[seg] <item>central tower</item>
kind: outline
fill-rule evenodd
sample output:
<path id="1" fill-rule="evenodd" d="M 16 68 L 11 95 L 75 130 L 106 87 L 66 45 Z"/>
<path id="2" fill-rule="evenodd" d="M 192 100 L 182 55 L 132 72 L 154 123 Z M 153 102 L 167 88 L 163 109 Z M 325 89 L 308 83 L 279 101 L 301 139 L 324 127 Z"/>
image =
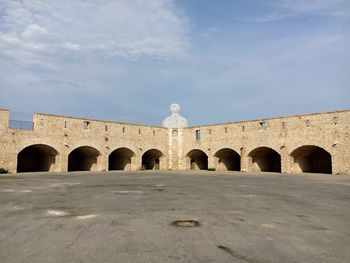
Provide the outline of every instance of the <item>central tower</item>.
<path id="1" fill-rule="evenodd" d="M 183 129 L 188 127 L 188 121 L 183 117 L 179 114 L 181 109 L 179 104 L 173 103 L 175 104 L 171 104 L 169 108 L 171 112 L 170 116 L 164 119 L 162 126 L 168 129 L 168 140 L 167 144 L 168 150 L 168 168 L 171 170 L 181 170 L 186 169 L 183 162 L 184 158 L 183 154 Z"/>

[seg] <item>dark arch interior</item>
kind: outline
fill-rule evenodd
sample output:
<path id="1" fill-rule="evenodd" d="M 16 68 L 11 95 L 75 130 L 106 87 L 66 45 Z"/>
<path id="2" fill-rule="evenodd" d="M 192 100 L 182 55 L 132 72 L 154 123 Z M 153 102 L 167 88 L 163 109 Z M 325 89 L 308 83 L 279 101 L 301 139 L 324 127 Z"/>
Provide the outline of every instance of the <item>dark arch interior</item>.
<path id="1" fill-rule="evenodd" d="M 249 155 L 252 159 L 252 162 L 257 164 L 260 169 L 260 171 L 267 172 L 281 172 L 281 156 L 274 150 L 270 148 L 266 147 L 261 147 L 252 151 Z"/>
<path id="2" fill-rule="evenodd" d="M 235 151 L 231 149 L 226 148 L 218 151 L 214 156 L 218 158 L 220 163 L 224 164 L 224 165 L 228 171 L 240 171 L 240 155 Z"/>
<path id="3" fill-rule="evenodd" d="M 193 170 L 199 169 L 202 170 L 207 170 L 208 168 L 208 157 L 203 151 L 196 149 L 195 150 L 191 150 L 187 155 L 188 158 L 190 158 L 190 169 Z"/>
<path id="4" fill-rule="evenodd" d="M 97 164 L 97 159 L 100 154 L 99 151 L 92 147 L 88 146 L 83 146 L 74 150 L 69 154 L 68 159 L 68 171 L 90 171 L 92 167 L 96 162 Z"/>
<path id="5" fill-rule="evenodd" d="M 47 145 L 38 144 L 36 145 L 28 146 L 19 153 L 17 157 L 17 172 L 39 172 L 50 171 L 51 166 L 55 163 L 55 160 L 58 153 L 55 149 Z"/>
<path id="6" fill-rule="evenodd" d="M 145 152 L 142 157 L 142 167 L 147 170 L 159 170 L 160 168 L 160 159 L 163 155 L 162 152 L 156 149 L 152 149 Z"/>
<path id="7" fill-rule="evenodd" d="M 317 146 L 302 146 L 292 152 L 291 156 L 294 158 L 294 162 L 298 164 L 302 172 L 321 173 L 332 174 L 332 161 L 331 154 L 325 150 Z"/>
<path id="8" fill-rule="evenodd" d="M 134 152 L 127 148 L 121 148 L 114 150 L 109 156 L 109 170 L 125 170 L 126 166 L 131 164 L 131 159 L 134 155 Z"/>

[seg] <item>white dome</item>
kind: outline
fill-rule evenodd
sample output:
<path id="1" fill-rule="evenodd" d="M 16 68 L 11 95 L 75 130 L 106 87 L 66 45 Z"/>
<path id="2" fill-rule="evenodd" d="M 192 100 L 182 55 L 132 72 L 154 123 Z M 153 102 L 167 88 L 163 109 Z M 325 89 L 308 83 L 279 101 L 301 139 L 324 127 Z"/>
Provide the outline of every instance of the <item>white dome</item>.
<path id="1" fill-rule="evenodd" d="M 175 104 L 171 104 L 169 108 L 172 114 L 168 117 L 164 119 L 162 126 L 168 128 L 181 128 L 188 127 L 188 121 L 183 117 L 179 114 L 179 113 L 181 109 L 180 105 L 173 103 Z"/>

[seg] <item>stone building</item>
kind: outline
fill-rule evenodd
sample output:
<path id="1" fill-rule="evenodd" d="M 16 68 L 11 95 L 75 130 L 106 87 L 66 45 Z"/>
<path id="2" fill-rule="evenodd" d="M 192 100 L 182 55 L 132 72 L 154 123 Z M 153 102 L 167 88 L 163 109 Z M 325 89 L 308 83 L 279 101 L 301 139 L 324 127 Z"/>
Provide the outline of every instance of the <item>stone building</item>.
<path id="1" fill-rule="evenodd" d="M 176 104 L 171 105 L 172 115 L 165 119 L 162 126 L 149 126 L 45 114 L 35 113 L 31 124 L 25 129 L 18 123 L 9 122 L 9 110 L 0 109 L 0 166 L 14 172 L 48 171 L 53 172 L 82 171 L 133 170 L 149 169 L 172 170 L 184 170 L 211 169 L 236 171 L 298 173 L 311 172 L 331 174 L 350 174 L 350 110 L 275 118 L 190 127 L 186 119 L 179 115 L 180 107 Z"/>

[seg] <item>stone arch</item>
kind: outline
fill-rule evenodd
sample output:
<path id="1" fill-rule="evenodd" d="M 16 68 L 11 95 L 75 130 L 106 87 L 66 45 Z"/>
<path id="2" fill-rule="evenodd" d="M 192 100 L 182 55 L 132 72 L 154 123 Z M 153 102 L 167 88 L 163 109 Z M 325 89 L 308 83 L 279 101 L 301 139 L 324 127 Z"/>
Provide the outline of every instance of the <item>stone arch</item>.
<path id="1" fill-rule="evenodd" d="M 206 153 L 201 150 L 197 149 L 193 149 L 187 153 L 186 158 L 188 159 L 189 165 L 190 170 L 208 170 L 208 157 Z"/>
<path id="2" fill-rule="evenodd" d="M 128 170 L 130 171 L 132 167 L 132 160 L 135 156 L 135 153 L 130 149 L 125 147 L 121 147 L 121 148 L 116 149 L 112 152 L 109 154 L 108 161 L 108 170 Z"/>
<path id="3" fill-rule="evenodd" d="M 259 147 L 253 150 L 248 154 L 249 160 L 250 171 L 255 172 L 281 172 L 281 157 L 279 153 L 273 149 L 268 147 Z"/>
<path id="4" fill-rule="evenodd" d="M 304 145 L 294 150 L 290 155 L 292 158 L 292 172 L 298 172 L 321 173 L 332 174 L 332 157 L 330 153 L 324 149 L 318 146 L 310 145 Z"/>
<path id="5" fill-rule="evenodd" d="M 97 171 L 98 159 L 101 155 L 101 153 L 96 149 L 90 146 L 82 146 L 77 148 L 70 152 L 68 156 L 68 171 Z"/>
<path id="6" fill-rule="evenodd" d="M 160 150 L 156 149 L 151 149 L 147 151 L 142 155 L 142 169 L 149 170 L 160 170 L 162 166 L 162 163 L 161 163 L 164 156 L 164 155 Z"/>
<path id="7" fill-rule="evenodd" d="M 228 148 L 224 148 L 219 150 L 214 154 L 214 157 L 216 157 L 216 170 L 239 171 L 241 170 L 240 160 L 240 156 L 237 152 L 232 149 Z"/>
<path id="8" fill-rule="evenodd" d="M 17 156 L 17 172 L 41 172 L 54 171 L 56 162 L 56 158 L 58 155 L 58 151 L 51 146 L 44 144 L 35 144 L 27 147 L 20 151 Z"/>

